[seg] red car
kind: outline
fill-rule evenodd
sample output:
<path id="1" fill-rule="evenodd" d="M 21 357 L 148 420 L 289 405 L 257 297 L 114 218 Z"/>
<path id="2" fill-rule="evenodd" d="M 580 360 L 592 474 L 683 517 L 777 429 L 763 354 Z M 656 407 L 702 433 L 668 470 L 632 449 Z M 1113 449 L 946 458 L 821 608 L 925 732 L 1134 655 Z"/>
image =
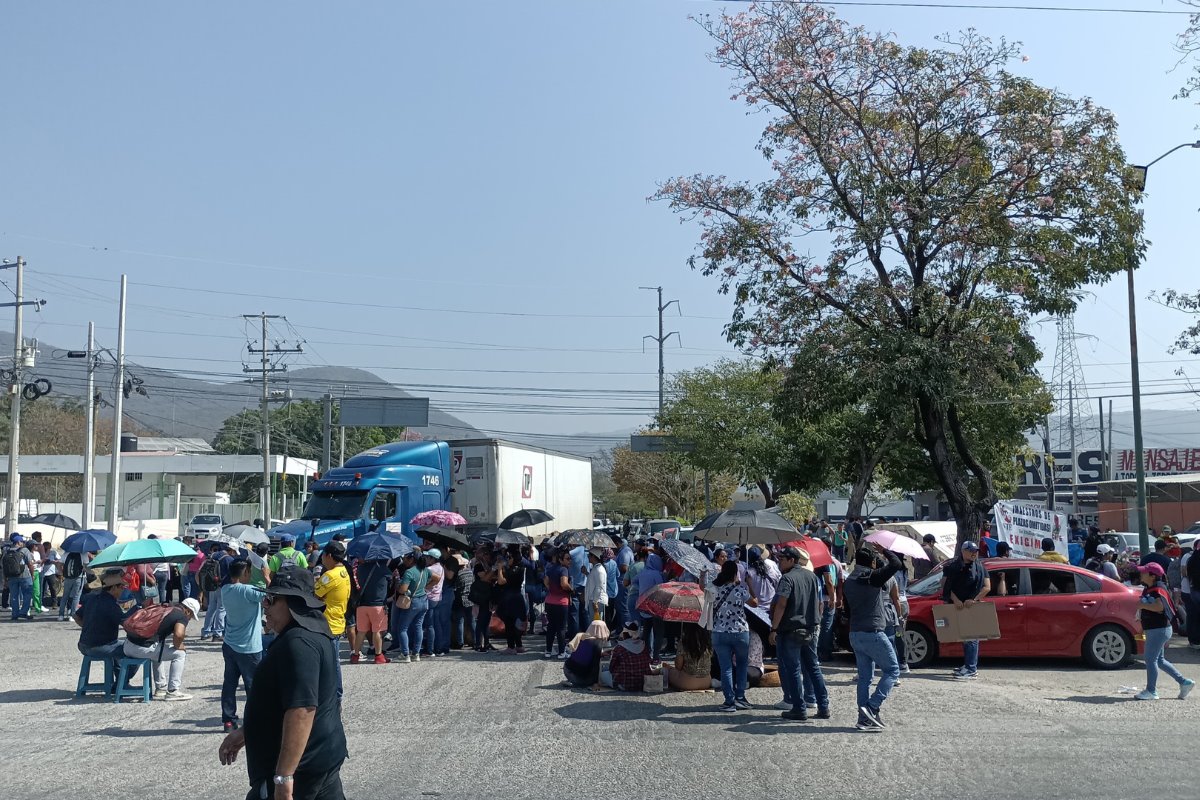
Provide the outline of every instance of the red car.
<path id="1" fill-rule="evenodd" d="M 1043 561 L 997 558 L 983 560 L 993 587 L 984 601 L 996 605 L 1001 639 L 980 641 L 981 657 L 1082 657 L 1092 668 L 1111 669 L 1122 667 L 1144 651 L 1144 634 L 1135 619 L 1140 591 L 1080 567 Z M 910 585 L 907 594 L 910 610 L 905 639 L 908 663 L 914 667 L 928 666 L 936 657 L 962 657 L 961 643 L 938 644 L 935 634 L 932 607 L 941 603 L 940 567 L 927 577 Z"/>

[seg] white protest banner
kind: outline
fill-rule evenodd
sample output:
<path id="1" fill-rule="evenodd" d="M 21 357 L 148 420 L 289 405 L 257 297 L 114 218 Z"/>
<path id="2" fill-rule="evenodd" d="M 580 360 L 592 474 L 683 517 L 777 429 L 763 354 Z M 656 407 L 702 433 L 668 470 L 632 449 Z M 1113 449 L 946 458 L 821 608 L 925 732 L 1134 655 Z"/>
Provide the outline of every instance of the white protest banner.
<path id="1" fill-rule="evenodd" d="M 1015 558 L 1037 558 L 1043 553 L 1042 542 L 1043 538 L 1051 538 L 1055 545 L 1055 551 L 1069 558 L 1067 516 L 1035 503 L 1011 500 L 998 502 L 993 509 L 998 540 L 1008 543 L 1011 549 L 1011 556 Z"/>

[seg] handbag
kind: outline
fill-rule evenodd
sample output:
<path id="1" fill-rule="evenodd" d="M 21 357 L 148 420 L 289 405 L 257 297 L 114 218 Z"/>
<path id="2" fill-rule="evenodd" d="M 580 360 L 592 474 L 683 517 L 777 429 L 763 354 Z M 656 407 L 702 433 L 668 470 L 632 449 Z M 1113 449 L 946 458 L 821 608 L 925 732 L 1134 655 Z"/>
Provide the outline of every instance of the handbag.
<path id="1" fill-rule="evenodd" d="M 411 609 L 412 601 L 412 597 L 406 593 L 396 598 L 395 603 L 396 608 L 403 610 Z"/>
<path id="2" fill-rule="evenodd" d="M 698 624 L 705 629 L 711 631 L 713 628 L 715 612 L 725 601 L 732 590 L 733 584 L 722 594 L 720 600 L 716 602 L 710 602 L 709 594 L 716 595 L 715 589 L 710 588 L 706 590 L 705 601 L 701 610 L 701 614 Z"/>

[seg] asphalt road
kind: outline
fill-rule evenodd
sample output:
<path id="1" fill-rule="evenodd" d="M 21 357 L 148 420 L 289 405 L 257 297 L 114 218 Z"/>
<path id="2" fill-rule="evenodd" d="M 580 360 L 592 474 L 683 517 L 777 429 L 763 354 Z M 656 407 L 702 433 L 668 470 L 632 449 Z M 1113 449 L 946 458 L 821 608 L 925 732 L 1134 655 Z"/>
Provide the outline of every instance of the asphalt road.
<path id="1" fill-rule="evenodd" d="M 808 724 L 785 722 L 768 706 L 782 698 L 778 689 L 750 690 L 750 700 L 765 707 L 734 714 L 716 713 L 713 693 L 627 695 L 561 688 L 560 664 L 533 655 L 513 657 L 467 653 L 415 664 L 345 666 L 345 723 L 352 754 L 342 774 L 350 798 L 611 798 L 938 798 L 942 799 L 1197 797 L 1193 759 L 1200 691 L 1187 701 L 1134 702 L 1119 687 L 1144 685 L 1141 665 L 1115 672 L 1094 672 L 1075 662 L 984 662 L 977 683 L 949 681 L 950 663 L 907 676 L 884 708 L 889 729 L 879 734 L 856 733 L 852 668 L 846 659 L 827 666 L 835 718 Z M 243 763 L 225 768 L 218 764 L 220 655 L 215 644 L 190 642 L 185 689 L 196 696 L 191 702 L 116 705 L 72 696 L 79 668 L 76 626 L 51 619 L 15 624 L 0 616 L 0 732 L 5 798 L 128 797 L 242 798 L 247 790 Z M 1199 654 L 1177 646 L 1168 655 L 1187 675 L 1200 679 Z M 1159 686 L 1164 697 L 1175 697 L 1172 680 Z"/>

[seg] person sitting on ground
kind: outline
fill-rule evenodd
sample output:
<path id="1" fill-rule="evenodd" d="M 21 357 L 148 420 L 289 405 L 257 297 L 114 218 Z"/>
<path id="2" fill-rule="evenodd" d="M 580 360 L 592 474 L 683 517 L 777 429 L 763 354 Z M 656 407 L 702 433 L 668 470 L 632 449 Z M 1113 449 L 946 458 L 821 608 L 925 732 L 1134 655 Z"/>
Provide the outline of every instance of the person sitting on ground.
<path id="1" fill-rule="evenodd" d="M 182 679 L 186 660 L 185 637 L 188 623 L 199 616 L 199 602 L 189 597 L 177 606 L 158 604 L 142 608 L 130 615 L 124 624 L 127 636 L 123 649 L 124 655 L 129 658 L 148 659 L 154 664 L 154 700 L 180 701 L 191 700 L 192 696 L 182 692 Z"/>
<path id="2" fill-rule="evenodd" d="M 628 623 L 612 652 L 609 671 L 604 674 L 604 685 L 622 691 L 639 692 L 643 690 L 645 676 L 650 674 L 651 655 L 649 649 L 639 636 L 640 628 L 636 622 Z"/>
<path id="3" fill-rule="evenodd" d="M 668 671 L 668 684 L 679 691 L 692 691 L 707 690 L 711 688 L 710 667 L 713 657 L 711 638 L 709 631 L 694 623 L 684 622 L 681 627 L 681 645 L 673 669 Z"/>
<path id="4" fill-rule="evenodd" d="M 1060 553 L 1056 552 L 1054 539 L 1047 537 L 1042 539 L 1041 545 L 1043 552 L 1038 558 L 1038 560 L 1053 563 L 1069 563 L 1069 559 Z"/>
<path id="5" fill-rule="evenodd" d="M 600 663 L 603 653 L 603 648 L 611 633 L 603 621 L 597 620 L 591 623 L 586 631 L 576 635 L 567 645 L 570 654 L 563 664 L 564 676 L 564 685 L 580 687 L 588 687 L 596 685 L 599 681 Z"/>
<path id="6" fill-rule="evenodd" d="M 80 605 L 73 615 L 73 620 L 82 630 L 76 647 L 81 654 L 90 658 L 109 662 L 113 679 L 110 691 L 114 690 L 120 660 L 123 656 L 124 642 L 118 638 L 121 625 L 132 607 L 124 608 L 118 603 L 125 590 L 123 569 L 119 568 L 106 569 L 100 577 L 98 588 L 83 595 Z M 135 669 L 127 673 L 127 682 L 137 673 Z"/>

